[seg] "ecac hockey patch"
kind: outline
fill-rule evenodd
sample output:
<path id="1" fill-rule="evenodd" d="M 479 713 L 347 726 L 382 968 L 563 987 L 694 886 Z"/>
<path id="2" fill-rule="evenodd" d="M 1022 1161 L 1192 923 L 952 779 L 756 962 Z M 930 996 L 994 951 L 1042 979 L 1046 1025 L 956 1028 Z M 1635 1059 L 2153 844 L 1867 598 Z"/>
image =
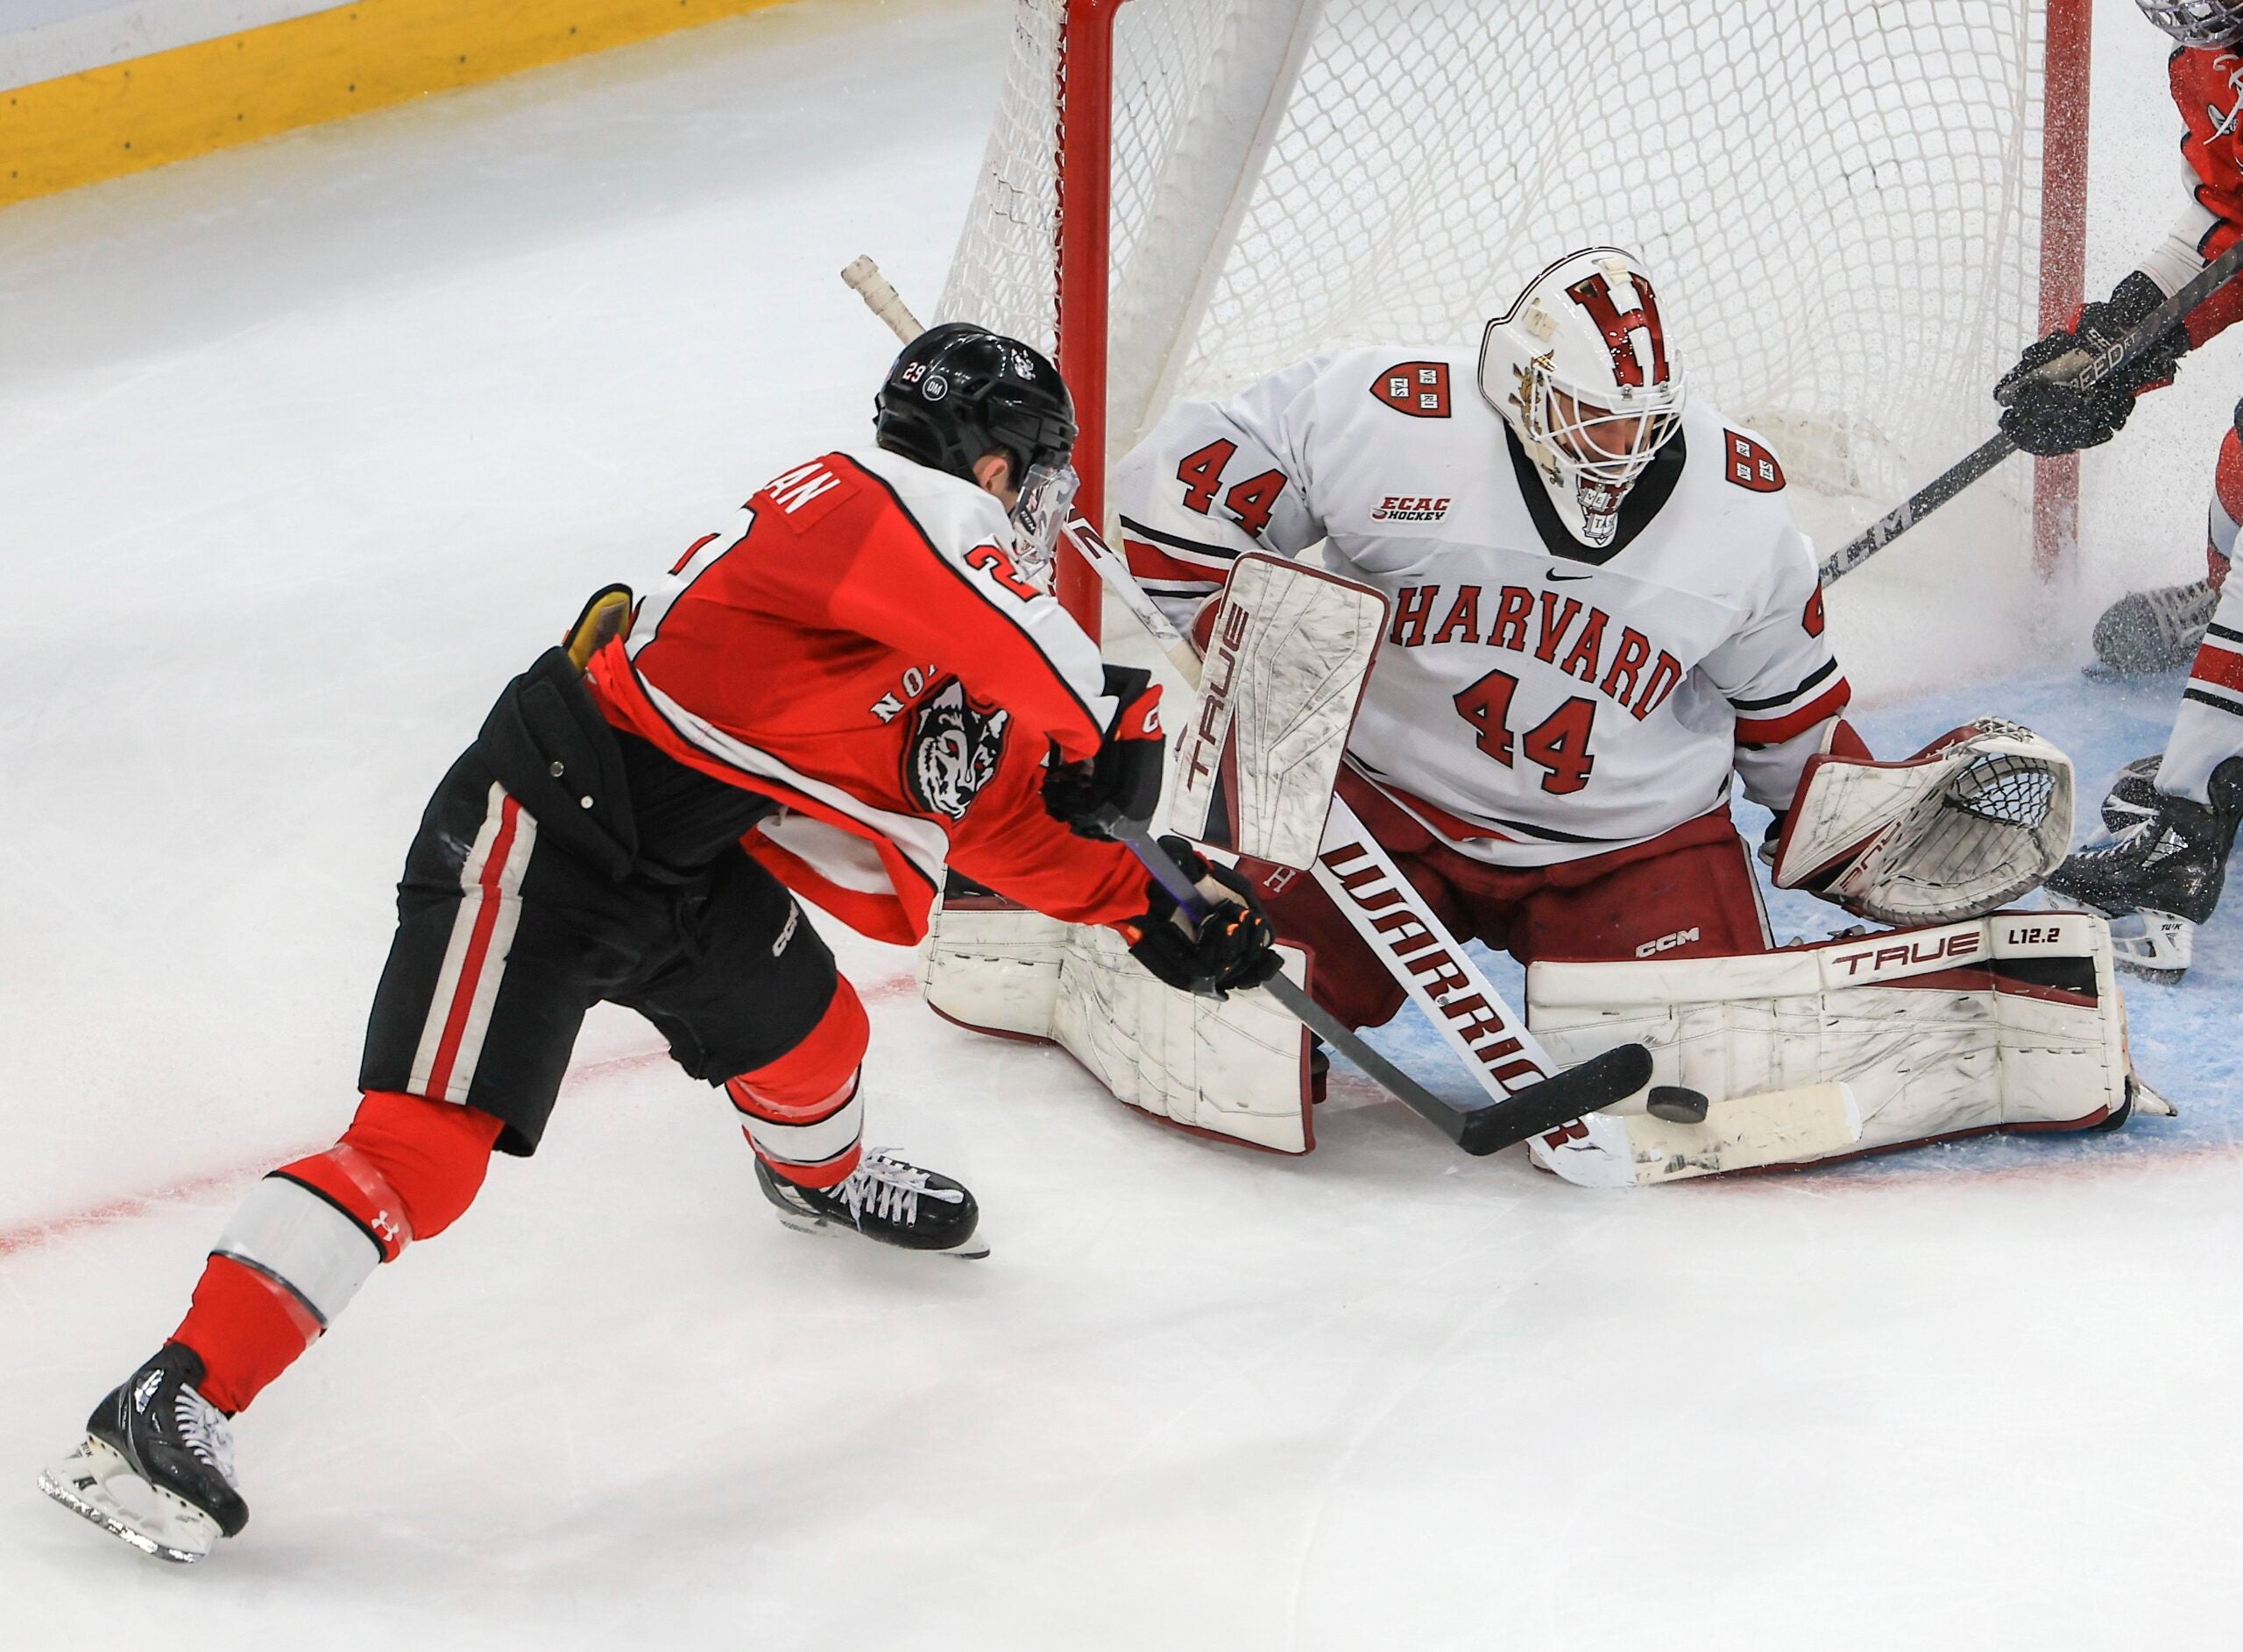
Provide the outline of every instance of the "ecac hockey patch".
<path id="1" fill-rule="evenodd" d="M 952 677 L 918 708 L 916 724 L 905 754 L 905 782 L 910 796 L 922 809 L 961 820 L 979 791 L 994 777 L 1001 759 L 1010 714 L 1002 710 L 983 714 L 967 702 L 961 682 Z"/>

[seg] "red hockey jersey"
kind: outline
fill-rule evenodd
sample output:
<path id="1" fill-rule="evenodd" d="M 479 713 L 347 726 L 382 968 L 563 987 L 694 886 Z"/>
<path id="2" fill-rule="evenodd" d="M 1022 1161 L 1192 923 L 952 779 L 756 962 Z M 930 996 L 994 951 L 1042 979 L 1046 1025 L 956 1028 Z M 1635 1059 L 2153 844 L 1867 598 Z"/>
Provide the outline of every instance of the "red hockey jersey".
<path id="1" fill-rule="evenodd" d="M 945 864 L 1024 904 L 1077 922 L 1117 922 L 1146 909 L 1146 874 L 1123 848 L 1075 837 L 1044 812 L 1039 793 L 1049 750 L 1071 761 L 1094 755 L 1112 712 L 1097 649 L 1054 599 L 1016 574 L 1002 505 L 973 484 L 881 450 L 828 454 L 775 477 L 742 506 L 743 519 L 694 542 L 662 587 L 642 600 L 628 632 L 595 655 L 587 675 L 608 719 L 697 770 L 774 798 L 785 807 L 744 841 L 748 851 L 796 891 L 874 938 L 905 944 L 921 938 Z"/>
<path id="2" fill-rule="evenodd" d="M 2243 56 L 2226 49 L 2181 48 L 2171 53 L 2168 81 L 2185 127 L 2182 148 L 2184 181 L 2191 201 L 2167 239 L 2140 265 L 2169 296 L 2243 236 L 2243 152 L 2239 152 L 2237 127 L 2243 112 Z M 2232 282 L 2190 317 L 2187 327 L 2192 345 L 2200 345 L 2243 316 L 2243 285 Z"/>

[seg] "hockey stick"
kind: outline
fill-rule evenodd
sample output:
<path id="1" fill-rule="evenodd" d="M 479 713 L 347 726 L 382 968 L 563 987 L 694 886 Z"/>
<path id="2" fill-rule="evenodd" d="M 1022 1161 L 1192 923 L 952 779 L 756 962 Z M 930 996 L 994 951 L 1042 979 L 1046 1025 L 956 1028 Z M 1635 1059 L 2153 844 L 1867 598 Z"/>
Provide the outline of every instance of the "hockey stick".
<path id="1" fill-rule="evenodd" d="M 1823 583 L 1832 582 L 1869 560 L 1929 513 L 1946 504 L 2019 449 L 2010 437 L 1999 433 L 1824 561 L 1819 569 Z M 2092 385 L 2136 358 L 2168 330 L 2183 321 L 2243 267 L 2243 241 L 2237 242 L 2098 357 L 2076 350 L 2052 362 L 2042 371 L 2059 370 L 2075 376 L 2064 381 Z"/>
<path id="2" fill-rule="evenodd" d="M 1280 974 L 1262 987 L 1309 1028 L 1468 1154 L 1482 1156 L 1544 1134 L 1632 1095 L 1651 1083 L 1652 1055 L 1642 1044 L 1625 1044 L 1513 1092 L 1506 1098 L 1465 1110 L 1445 1101 L 1397 1068 L 1320 1006 L 1302 989 Z M 1101 829 L 1136 856 L 1196 924 L 1207 919 L 1211 910 L 1197 886 L 1142 823 L 1107 808 L 1098 819 Z"/>

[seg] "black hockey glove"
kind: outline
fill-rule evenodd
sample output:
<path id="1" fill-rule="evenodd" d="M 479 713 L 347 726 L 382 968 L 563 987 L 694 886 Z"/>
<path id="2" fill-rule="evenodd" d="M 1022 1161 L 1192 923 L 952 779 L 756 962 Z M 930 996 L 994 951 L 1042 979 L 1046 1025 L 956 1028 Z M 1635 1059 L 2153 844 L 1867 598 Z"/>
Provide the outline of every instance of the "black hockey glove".
<path id="1" fill-rule="evenodd" d="M 1095 758 L 1067 764 L 1051 763 L 1041 790 L 1045 810 L 1079 837 L 1103 839 L 1108 835 L 1097 824 L 1097 815 L 1109 804 L 1132 821 L 1149 821 L 1157 802 L 1162 780 L 1164 744 L 1157 707 L 1161 692 L 1146 670 L 1109 665 L 1105 666 L 1105 692 L 1117 701 L 1117 710 Z"/>
<path id="2" fill-rule="evenodd" d="M 1248 880 L 1234 869 L 1211 865 L 1185 839 L 1172 835 L 1161 837 L 1160 844 L 1194 881 L 1213 910 L 1196 932 L 1173 897 L 1157 879 L 1148 878 L 1150 908 L 1122 927 L 1132 954 L 1148 971 L 1171 987 L 1222 999 L 1231 992 L 1260 985 L 1278 973 L 1282 963 L 1273 948 L 1275 935 Z"/>
<path id="3" fill-rule="evenodd" d="M 2137 395 L 2169 381 L 2190 344 L 2184 327 L 2177 324 L 2122 368 L 2091 385 L 2045 377 L 2043 369 L 2076 351 L 2098 358 L 2115 348 L 2120 339 L 2162 303 L 2165 295 L 2147 275 L 2136 270 L 2121 280 L 2108 300 L 2084 305 L 2071 328 L 2051 333 L 2027 348 L 2018 364 L 1995 387 L 1995 399 L 2004 405 L 1999 427 L 2020 449 L 2041 457 L 2055 456 L 2108 441 L 2126 422 Z"/>

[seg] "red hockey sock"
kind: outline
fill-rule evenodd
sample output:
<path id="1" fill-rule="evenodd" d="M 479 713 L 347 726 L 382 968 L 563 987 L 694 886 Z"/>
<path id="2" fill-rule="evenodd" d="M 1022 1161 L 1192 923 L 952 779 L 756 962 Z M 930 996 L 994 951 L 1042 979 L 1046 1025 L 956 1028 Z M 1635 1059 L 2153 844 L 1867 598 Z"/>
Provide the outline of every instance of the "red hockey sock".
<path id="1" fill-rule="evenodd" d="M 853 988 L 846 978 L 838 978 L 833 999 L 808 1036 L 783 1056 L 729 1080 L 725 1087 L 742 1119 L 744 1132 L 756 1154 L 777 1173 L 803 1187 L 835 1187 L 858 1168 L 863 1112 L 858 1091 L 860 1065 L 869 1041 L 869 1022 Z"/>
<path id="2" fill-rule="evenodd" d="M 207 1373 L 200 1389 L 211 1402 L 230 1414 L 240 1410 L 310 1345 L 378 1262 L 393 1260 L 411 1240 L 439 1233 L 463 1212 L 481 1184 L 500 1121 L 472 1109 L 391 1092 L 368 1092 L 350 1128 L 332 1149 L 276 1169 L 252 1191 L 209 1260 L 188 1314 L 172 1337 L 201 1357 Z"/>

